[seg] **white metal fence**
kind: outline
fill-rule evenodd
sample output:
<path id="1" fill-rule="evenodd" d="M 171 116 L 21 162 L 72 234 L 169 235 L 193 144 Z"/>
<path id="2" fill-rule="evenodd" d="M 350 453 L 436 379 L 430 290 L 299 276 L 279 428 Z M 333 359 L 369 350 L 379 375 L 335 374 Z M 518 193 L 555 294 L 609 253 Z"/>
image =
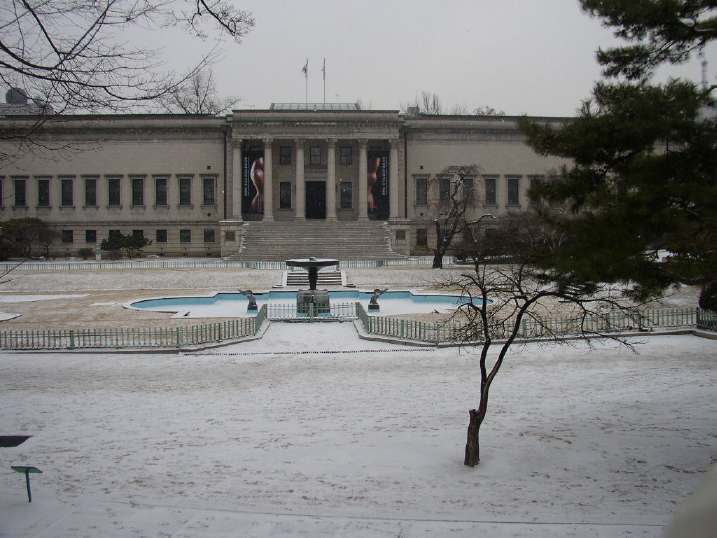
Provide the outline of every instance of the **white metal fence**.
<path id="1" fill-rule="evenodd" d="M 303 309 L 298 309 L 296 304 L 268 304 L 267 315 L 269 320 L 296 320 L 317 321 L 337 319 L 352 319 L 357 317 L 356 308 L 356 303 L 332 303 L 327 307 L 321 307 L 313 304 L 309 304 Z"/>
<path id="2" fill-rule="evenodd" d="M 161 259 L 82 261 L 31 261 L 18 264 L 17 262 L 0 262 L 0 272 L 17 266 L 14 271 L 23 272 L 80 272 L 140 270 L 183 269 L 242 269 L 273 270 L 286 271 L 287 267 L 284 261 L 253 261 L 210 259 L 178 259 Z M 388 266 L 402 266 L 431 265 L 433 258 L 429 256 L 414 256 L 402 258 L 356 260 L 343 260 L 338 263 L 340 269 L 366 269 Z M 453 263 L 453 256 L 444 256 L 444 264 Z"/>
<path id="3" fill-rule="evenodd" d="M 186 347 L 231 341 L 257 334 L 266 317 L 266 306 L 263 306 L 256 317 L 227 320 L 218 322 L 172 327 L 110 328 L 53 329 L 35 330 L 0 330 L 0 349 L 9 350 L 84 349 L 165 348 L 179 349 Z"/>
<path id="4" fill-rule="evenodd" d="M 666 308 L 662 309 L 647 309 L 634 314 L 617 311 L 598 316 L 589 316 L 585 318 L 565 317 L 554 317 L 543 320 L 541 324 L 525 319 L 518 330 L 517 338 L 541 338 L 559 335 L 564 336 L 584 334 L 605 334 L 624 331 L 666 328 L 692 327 L 709 330 L 717 330 L 717 313 L 696 308 Z M 454 320 L 442 322 L 424 322 L 381 316 L 370 316 L 360 303 L 356 303 L 357 315 L 367 333 L 429 343 L 453 343 L 484 340 L 480 325 L 467 325 Z M 498 340 L 507 338 L 506 326 L 498 325 L 491 329 L 491 338 Z"/>

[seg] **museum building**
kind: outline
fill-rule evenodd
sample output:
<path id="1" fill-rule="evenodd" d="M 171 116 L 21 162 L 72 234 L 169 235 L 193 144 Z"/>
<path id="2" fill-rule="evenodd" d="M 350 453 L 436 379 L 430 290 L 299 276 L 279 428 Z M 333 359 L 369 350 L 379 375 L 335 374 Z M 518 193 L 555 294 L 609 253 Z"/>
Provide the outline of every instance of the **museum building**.
<path id="1" fill-rule="evenodd" d="M 343 259 L 386 257 L 428 253 L 436 241 L 434 222 L 448 210 L 454 195 L 470 196 L 468 219 L 529 210 L 527 191 L 531 183 L 555 175 L 566 160 L 538 155 L 526 144 L 515 117 L 429 115 L 391 110 L 361 110 L 355 105 L 319 104 L 273 104 L 268 110 L 236 110 L 224 117 L 183 115 L 103 115 L 47 116 L 20 148 L 11 133 L 37 124 L 37 115 L 13 114 L 8 104 L 0 109 L 0 128 L 7 136 L 0 143 L 0 221 L 33 216 L 53 225 L 60 232 L 50 251 L 58 255 L 73 255 L 81 248 L 95 248 L 115 231 L 142 235 L 152 241 L 144 252 L 165 255 L 218 255 L 243 259 L 279 259 L 302 255 L 331 256 Z M 566 118 L 534 118 L 542 122 L 559 124 Z"/>

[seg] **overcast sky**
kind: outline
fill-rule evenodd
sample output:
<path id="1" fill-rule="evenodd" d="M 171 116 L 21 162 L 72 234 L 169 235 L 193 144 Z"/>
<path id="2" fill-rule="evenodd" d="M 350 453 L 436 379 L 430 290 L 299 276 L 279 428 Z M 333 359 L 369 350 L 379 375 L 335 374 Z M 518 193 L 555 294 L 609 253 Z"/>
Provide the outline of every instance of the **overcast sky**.
<path id="1" fill-rule="evenodd" d="M 421 0 L 364 0 L 357 2 L 318 0 L 235 0 L 236 5 L 253 13 L 257 25 L 241 44 L 223 42 L 223 58 L 213 67 L 221 95 L 236 95 L 242 99 L 237 108 L 267 108 L 271 102 L 304 102 L 305 82 L 301 69 L 309 59 L 309 101 L 322 100 L 321 62 L 326 57 L 326 100 L 354 101 L 358 99 L 369 109 L 397 109 L 423 91 L 438 93 L 447 112 L 456 103 L 470 107 L 491 106 L 509 114 L 552 115 L 573 115 L 581 100 L 588 96 L 601 71 L 595 60 L 595 50 L 615 43 L 610 32 L 580 10 L 577 0 L 447 0 L 440 2 Z M 165 49 L 173 66 L 197 53 L 196 42 L 166 38 Z M 670 72 L 699 81 L 701 68 L 697 61 Z M 710 77 L 714 78 L 714 66 L 710 66 Z"/>

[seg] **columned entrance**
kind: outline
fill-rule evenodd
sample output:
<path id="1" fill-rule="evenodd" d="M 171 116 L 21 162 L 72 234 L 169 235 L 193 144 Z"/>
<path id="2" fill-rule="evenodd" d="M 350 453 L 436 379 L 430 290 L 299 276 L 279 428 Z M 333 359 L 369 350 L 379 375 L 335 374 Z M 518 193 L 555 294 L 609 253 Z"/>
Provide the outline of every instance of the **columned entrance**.
<path id="1" fill-rule="evenodd" d="M 305 181 L 305 206 L 306 210 L 305 215 L 307 219 L 326 219 L 326 183 L 322 181 Z"/>

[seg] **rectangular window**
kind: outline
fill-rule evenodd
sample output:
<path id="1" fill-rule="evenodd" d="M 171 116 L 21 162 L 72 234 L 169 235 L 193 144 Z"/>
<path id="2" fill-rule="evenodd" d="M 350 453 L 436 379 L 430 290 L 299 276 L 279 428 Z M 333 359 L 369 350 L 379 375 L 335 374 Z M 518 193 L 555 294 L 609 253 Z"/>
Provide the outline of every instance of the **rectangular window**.
<path id="1" fill-rule="evenodd" d="M 168 204 L 167 188 L 168 182 L 168 177 L 155 177 L 155 206 L 167 206 Z"/>
<path id="2" fill-rule="evenodd" d="M 279 186 L 280 190 L 279 195 L 280 209 L 291 209 L 291 200 L 292 196 L 291 189 L 291 182 L 280 182 Z"/>
<path id="3" fill-rule="evenodd" d="M 183 243 L 191 243 L 191 230 L 189 229 L 180 229 L 180 242 Z"/>
<path id="4" fill-rule="evenodd" d="M 140 207 L 144 206 L 144 177 L 134 177 L 131 179 L 132 183 L 132 207 Z"/>
<path id="5" fill-rule="evenodd" d="M 427 230 L 424 228 L 420 228 L 416 230 L 416 246 L 423 247 L 427 246 Z"/>
<path id="6" fill-rule="evenodd" d="M 50 180 L 46 178 L 41 178 L 43 179 L 38 179 L 38 198 L 37 203 L 38 207 L 50 207 Z"/>
<path id="7" fill-rule="evenodd" d="M 61 178 L 61 207 L 72 207 L 74 204 L 73 179 L 69 178 Z"/>
<path id="8" fill-rule="evenodd" d="M 348 181 L 342 181 L 340 184 L 340 209 L 352 209 L 352 196 L 353 192 L 352 186 L 352 182 Z"/>
<path id="9" fill-rule="evenodd" d="M 348 166 L 352 165 L 352 146 L 348 145 L 339 146 L 339 160 L 340 164 L 344 166 Z"/>
<path id="10" fill-rule="evenodd" d="M 85 178 L 84 182 L 85 190 L 85 207 L 97 207 L 97 178 Z"/>
<path id="11" fill-rule="evenodd" d="M 4 177 L 0 177 L 0 208 L 4 207 Z"/>
<path id="12" fill-rule="evenodd" d="M 96 243 L 97 239 L 96 230 L 85 230 L 85 242 L 88 243 L 92 244 Z"/>
<path id="13" fill-rule="evenodd" d="M 321 146 L 317 145 L 310 146 L 309 159 L 309 165 L 321 165 Z"/>
<path id="14" fill-rule="evenodd" d="M 157 229 L 156 231 L 155 238 L 157 243 L 166 243 L 167 241 L 167 230 L 165 229 Z"/>
<path id="15" fill-rule="evenodd" d="M 133 230 L 132 231 L 132 237 L 135 239 L 142 239 L 144 238 L 144 234 L 143 230 L 139 229 L 135 229 Z"/>
<path id="16" fill-rule="evenodd" d="M 508 191 L 507 206 L 520 206 L 520 177 L 516 176 L 511 176 L 507 178 L 508 187 Z"/>
<path id="17" fill-rule="evenodd" d="M 121 236 L 122 235 L 120 230 L 109 230 L 109 239 L 111 240 L 115 240 L 120 238 Z"/>
<path id="18" fill-rule="evenodd" d="M 402 241 L 406 239 L 406 231 L 404 230 L 396 230 L 395 235 L 396 240 L 398 241 Z"/>
<path id="19" fill-rule="evenodd" d="M 474 178 L 470 177 L 466 177 L 462 179 L 463 198 L 469 201 L 472 201 L 474 196 Z"/>
<path id="20" fill-rule="evenodd" d="M 497 190 L 496 192 L 497 178 L 495 177 L 487 177 L 484 179 L 485 185 L 485 205 L 490 206 L 497 206 Z"/>
<path id="21" fill-rule="evenodd" d="M 226 231 L 225 234 L 225 241 L 230 242 L 234 242 L 236 239 L 236 235 L 234 231 Z"/>
<path id="22" fill-rule="evenodd" d="M 121 203 L 121 177 L 110 177 L 107 179 L 108 189 L 108 207 L 120 207 Z"/>
<path id="23" fill-rule="evenodd" d="M 191 188 L 192 178 L 187 176 L 179 178 L 179 206 L 191 206 Z"/>
<path id="24" fill-rule="evenodd" d="M 416 185 L 415 202 L 416 206 L 427 206 L 428 182 L 428 178 L 424 176 L 416 177 L 415 180 Z"/>
<path id="25" fill-rule="evenodd" d="M 14 207 L 26 207 L 27 203 L 26 196 L 26 179 L 13 179 L 14 193 Z"/>
<path id="26" fill-rule="evenodd" d="M 213 206 L 216 204 L 215 187 L 216 181 L 215 177 L 209 176 L 205 176 L 202 178 L 203 194 L 203 206 Z"/>
<path id="27" fill-rule="evenodd" d="M 205 243 L 214 243 L 215 241 L 215 230 L 213 229 L 204 229 L 203 234 Z"/>
<path id="28" fill-rule="evenodd" d="M 73 230 L 62 230 L 61 233 L 61 239 L 63 243 L 73 243 Z"/>
<path id="29" fill-rule="evenodd" d="M 449 201 L 451 196 L 451 182 L 450 178 L 444 177 L 439 178 L 439 201 L 444 202 Z"/>
<path id="30" fill-rule="evenodd" d="M 281 145 L 279 149 L 279 165 L 290 165 L 292 161 L 292 147 L 288 145 Z"/>

